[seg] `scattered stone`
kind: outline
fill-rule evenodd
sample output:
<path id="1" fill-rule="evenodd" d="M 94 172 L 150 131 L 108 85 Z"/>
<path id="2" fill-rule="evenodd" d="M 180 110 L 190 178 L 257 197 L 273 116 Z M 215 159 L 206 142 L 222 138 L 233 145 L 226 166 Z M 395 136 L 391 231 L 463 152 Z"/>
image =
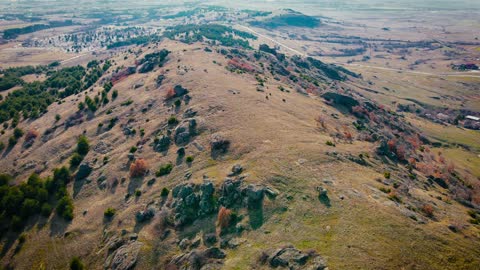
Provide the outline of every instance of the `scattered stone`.
<path id="1" fill-rule="evenodd" d="M 274 268 L 279 267 L 287 268 L 293 270 L 299 269 L 318 270 L 327 270 L 326 264 L 323 258 L 315 252 L 305 252 L 301 251 L 290 245 L 285 247 L 278 249 L 268 253 L 264 253 L 265 258 L 261 258 L 264 263 L 268 262 L 269 265 Z"/>
<path id="2" fill-rule="evenodd" d="M 191 108 L 189 108 L 185 110 L 184 115 L 183 113 L 184 118 L 192 118 L 196 116 L 197 115 L 197 111 L 196 111 Z"/>
<path id="3" fill-rule="evenodd" d="M 181 240 L 179 244 L 179 248 L 183 250 L 187 249 L 190 245 L 190 240 L 187 238 L 185 238 Z"/>
<path id="4" fill-rule="evenodd" d="M 240 164 L 236 164 L 232 167 L 231 172 L 228 176 L 230 177 L 238 175 L 242 173 L 243 169 L 243 168 Z"/>
<path id="5" fill-rule="evenodd" d="M 110 148 L 108 144 L 102 141 L 98 142 L 93 148 L 94 151 L 101 154 L 106 154 L 110 151 L 109 147 Z"/>
<path id="6" fill-rule="evenodd" d="M 198 151 L 204 151 L 204 147 L 196 141 L 192 142 L 192 145 L 196 147 Z"/>

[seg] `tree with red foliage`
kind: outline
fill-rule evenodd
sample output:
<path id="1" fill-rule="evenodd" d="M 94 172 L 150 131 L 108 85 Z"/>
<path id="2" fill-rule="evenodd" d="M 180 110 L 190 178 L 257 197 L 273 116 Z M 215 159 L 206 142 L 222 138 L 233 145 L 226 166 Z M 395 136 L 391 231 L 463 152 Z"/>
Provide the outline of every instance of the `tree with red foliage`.
<path id="1" fill-rule="evenodd" d="M 165 100 L 168 100 L 176 96 L 176 95 L 175 91 L 173 87 L 170 87 L 167 91 L 166 95 L 165 96 Z"/>
<path id="2" fill-rule="evenodd" d="M 39 136 L 39 132 L 35 129 L 30 129 L 25 136 L 25 141 L 30 141 L 35 139 Z"/>
<path id="3" fill-rule="evenodd" d="M 419 138 L 418 134 L 417 134 L 410 136 L 406 137 L 406 142 L 408 142 L 411 146 L 415 150 L 420 148 L 421 144 L 420 138 Z"/>
<path id="4" fill-rule="evenodd" d="M 422 207 L 421 211 L 422 210 L 426 216 L 432 218 L 434 214 L 434 210 L 432 205 L 428 204 L 426 204 Z"/>
<path id="5" fill-rule="evenodd" d="M 387 142 L 387 143 L 389 150 L 389 151 L 394 152 L 395 152 L 397 141 L 397 139 L 395 138 L 392 139 Z"/>
<path id="6" fill-rule="evenodd" d="M 455 172 L 455 164 L 453 162 L 449 162 L 449 163 L 446 168 L 447 172 L 449 172 L 451 174 Z"/>
<path id="7" fill-rule="evenodd" d="M 130 176 L 133 177 L 140 177 L 145 175 L 148 170 L 147 162 L 143 159 L 140 158 L 136 160 L 130 165 Z"/>
<path id="8" fill-rule="evenodd" d="M 218 232 L 220 235 L 222 230 L 228 228 L 230 225 L 232 217 L 232 211 L 222 206 L 219 210 L 217 218 L 217 222 Z"/>

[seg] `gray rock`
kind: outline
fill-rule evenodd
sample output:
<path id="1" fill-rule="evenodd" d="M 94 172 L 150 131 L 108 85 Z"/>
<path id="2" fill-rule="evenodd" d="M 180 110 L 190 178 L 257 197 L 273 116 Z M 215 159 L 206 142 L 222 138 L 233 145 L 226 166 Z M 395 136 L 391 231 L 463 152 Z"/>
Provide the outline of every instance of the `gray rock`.
<path id="1" fill-rule="evenodd" d="M 135 217 L 138 223 L 144 222 L 150 220 L 155 216 L 156 211 L 154 207 L 148 207 L 148 209 L 144 211 L 140 211 L 136 213 Z"/>
<path id="2" fill-rule="evenodd" d="M 222 135 L 218 134 L 213 134 L 210 139 L 210 141 L 211 151 L 214 153 L 226 153 L 230 145 L 230 141 L 223 137 Z"/>
<path id="3" fill-rule="evenodd" d="M 162 135 L 159 139 L 158 143 L 154 146 L 154 150 L 160 152 L 167 151 L 171 143 L 171 139 L 167 136 L 166 135 Z"/>
<path id="4" fill-rule="evenodd" d="M 107 154 L 110 150 L 109 145 L 106 143 L 102 141 L 98 142 L 93 148 L 94 151 L 101 154 Z"/>
<path id="5" fill-rule="evenodd" d="M 270 261 L 270 265 L 274 267 L 290 267 L 290 268 L 294 267 L 298 265 L 305 265 L 309 257 L 308 254 L 302 252 L 298 250 L 293 247 L 287 247 L 278 250 L 274 253 Z"/>
<path id="6" fill-rule="evenodd" d="M 190 240 L 187 238 L 185 238 L 181 240 L 179 244 L 180 249 L 184 250 L 188 248 L 190 245 Z"/>
<path id="7" fill-rule="evenodd" d="M 222 259 L 226 257 L 226 253 L 217 247 L 212 247 L 203 251 L 203 255 L 208 258 L 218 259 Z"/>
<path id="8" fill-rule="evenodd" d="M 128 270 L 133 269 L 137 261 L 138 254 L 142 245 L 142 243 L 134 241 L 128 244 L 120 246 L 119 248 L 112 253 L 107 261 L 106 268 L 114 270 Z"/>
<path id="9" fill-rule="evenodd" d="M 231 172 L 228 176 L 235 176 L 241 174 L 243 170 L 243 168 L 240 164 L 236 164 L 232 167 Z"/>
<path id="10" fill-rule="evenodd" d="M 187 108 L 189 109 L 185 110 L 184 115 L 183 113 L 184 118 L 191 118 L 197 115 L 197 111 L 196 111 L 191 108 Z"/>

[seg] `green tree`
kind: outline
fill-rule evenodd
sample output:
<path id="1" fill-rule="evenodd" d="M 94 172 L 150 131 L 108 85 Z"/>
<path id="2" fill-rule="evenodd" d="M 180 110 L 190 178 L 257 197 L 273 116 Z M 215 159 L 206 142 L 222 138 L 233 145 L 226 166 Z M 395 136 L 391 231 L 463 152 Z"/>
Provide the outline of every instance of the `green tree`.
<path id="1" fill-rule="evenodd" d="M 89 144 L 88 139 L 84 136 L 83 135 L 79 137 L 77 144 L 77 153 L 83 156 L 85 156 L 88 152 L 90 147 Z"/>

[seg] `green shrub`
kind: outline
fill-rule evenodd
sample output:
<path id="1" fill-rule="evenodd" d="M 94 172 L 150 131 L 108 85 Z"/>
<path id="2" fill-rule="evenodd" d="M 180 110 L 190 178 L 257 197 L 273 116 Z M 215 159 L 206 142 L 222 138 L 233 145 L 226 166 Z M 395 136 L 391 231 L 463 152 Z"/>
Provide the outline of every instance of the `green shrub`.
<path id="1" fill-rule="evenodd" d="M 168 119 L 168 125 L 174 125 L 178 124 L 179 121 L 178 121 L 176 117 L 172 116 Z"/>
<path id="2" fill-rule="evenodd" d="M 21 129 L 17 127 L 16 129 L 15 127 L 13 134 L 16 139 L 17 139 L 23 136 L 24 135 L 24 131 Z"/>
<path id="3" fill-rule="evenodd" d="M 189 163 L 193 162 L 194 158 L 193 156 L 187 156 L 186 158 L 186 162 Z"/>
<path id="4" fill-rule="evenodd" d="M 5 149 L 5 145 L 1 140 L 0 142 L 0 152 L 4 150 Z"/>
<path id="5" fill-rule="evenodd" d="M 334 147 L 336 146 L 332 141 L 328 141 L 327 140 L 326 145 Z"/>
<path id="6" fill-rule="evenodd" d="M 84 156 L 88 153 L 90 148 L 88 140 L 86 137 L 87 136 L 81 135 L 83 136 L 80 136 L 77 142 L 77 153 L 83 156 Z"/>
<path id="7" fill-rule="evenodd" d="M 136 189 L 134 195 L 135 193 L 136 198 L 137 197 L 141 196 L 142 192 L 140 191 L 142 190 Z"/>
<path id="8" fill-rule="evenodd" d="M 56 114 L 55 117 L 55 121 L 57 121 L 58 122 L 61 118 L 62 117 L 58 114 Z"/>
<path id="9" fill-rule="evenodd" d="M 80 258 L 76 257 L 73 257 L 70 262 L 70 270 L 81 270 L 85 269 L 85 267 L 83 263 L 81 262 Z"/>
<path id="10" fill-rule="evenodd" d="M 174 102 L 174 104 L 176 107 L 180 107 L 181 105 L 181 101 L 182 100 L 178 99 Z"/>
<path id="11" fill-rule="evenodd" d="M 16 145 L 18 141 L 16 140 L 18 139 L 13 136 L 11 136 L 8 141 L 9 147 L 12 147 Z"/>
<path id="12" fill-rule="evenodd" d="M 384 176 L 386 179 L 390 179 L 391 175 L 390 172 L 384 172 Z"/>
<path id="13" fill-rule="evenodd" d="M 116 212 L 116 209 L 110 207 L 106 209 L 104 213 L 104 216 L 108 218 L 110 218 L 114 216 Z"/>
<path id="14" fill-rule="evenodd" d="M 156 172 L 156 176 L 159 177 L 170 174 L 170 173 L 173 169 L 173 164 L 169 163 L 167 164 L 163 164 L 165 165 L 160 166 L 159 170 Z"/>
<path id="15" fill-rule="evenodd" d="M 49 203 L 44 203 L 41 208 L 41 212 L 42 216 L 46 217 L 50 216 L 51 212 L 52 212 L 52 208 Z"/>
<path id="16" fill-rule="evenodd" d="M 131 147 L 129 152 L 131 153 L 135 153 L 138 149 L 136 146 L 133 146 Z"/>
<path id="17" fill-rule="evenodd" d="M 77 168 L 75 167 L 79 166 L 83 159 L 83 156 L 79 155 L 81 154 L 75 153 L 74 153 L 71 158 L 70 161 L 70 167 L 73 168 Z"/>
<path id="18" fill-rule="evenodd" d="M 72 199 L 67 194 L 59 200 L 57 207 L 57 213 L 66 220 L 72 220 L 74 216 L 73 213 L 74 208 Z"/>
<path id="19" fill-rule="evenodd" d="M 170 192 L 168 188 L 164 187 L 163 189 L 162 187 L 161 193 L 161 197 L 167 197 L 169 193 Z"/>

